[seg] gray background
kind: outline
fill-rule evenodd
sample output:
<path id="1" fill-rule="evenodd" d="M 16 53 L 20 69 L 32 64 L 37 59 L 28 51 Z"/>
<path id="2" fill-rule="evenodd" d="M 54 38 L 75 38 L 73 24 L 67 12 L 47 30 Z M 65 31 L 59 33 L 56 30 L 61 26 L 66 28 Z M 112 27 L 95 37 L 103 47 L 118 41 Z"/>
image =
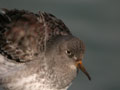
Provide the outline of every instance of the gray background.
<path id="1" fill-rule="evenodd" d="M 89 72 L 92 78 L 92 81 L 88 81 L 88 80 L 85 75 L 81 72 L 80 72 L 78 76 L 74 81 L 72 85 L 69 89 L 70 90 L 120 90 L 120 2 L 115 0 L 103 0 L 105 1 L 99 0 L 0 0 L 0 8 L 4 7 L 6 8 L 13 9 L 11 8 L 24 9 L 29 10 L 34 12 L 43 11 L 48 12 L 53 14 L 59 18 L 61 18 L 69 28 L 74 35 L 78 37 L 85 42 L 86 46 L 86 52 L 85 57 L 83 62 L 85 66 Z"/>

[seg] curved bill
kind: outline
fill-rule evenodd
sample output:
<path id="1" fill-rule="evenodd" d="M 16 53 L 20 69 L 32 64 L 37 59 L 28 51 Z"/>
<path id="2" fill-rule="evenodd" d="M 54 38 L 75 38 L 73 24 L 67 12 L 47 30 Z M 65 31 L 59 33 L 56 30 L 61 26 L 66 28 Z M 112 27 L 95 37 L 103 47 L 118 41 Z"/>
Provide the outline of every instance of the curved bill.
<path id="1" fill-rule="evenodd" d="M 81 60 L 77 60 L 77 62 L 76 63 L 78 64 L 76 64 L 77 68 L 81 70 L 88 78 L 90 81 L 91 79 L 91 77 L 90 76 L 84 67 Z"/>

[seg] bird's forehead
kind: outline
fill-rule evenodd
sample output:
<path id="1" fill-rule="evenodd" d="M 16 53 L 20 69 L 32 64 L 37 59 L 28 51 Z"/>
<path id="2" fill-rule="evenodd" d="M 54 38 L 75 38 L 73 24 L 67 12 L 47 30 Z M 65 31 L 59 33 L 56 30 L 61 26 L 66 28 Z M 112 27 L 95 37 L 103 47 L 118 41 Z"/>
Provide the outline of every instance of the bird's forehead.
<path id="1" fill-rule="evenodd" d="M 85 49 L 85 45 L 84 44 L 81 40 L 77 39 L 74 39 L 67 42 L 67 49 L 69 49 L 69 50 L 74 52 L 75 53 L 81 53 L 79 52 L 84 53 Z"/>
<path id="2" fill-rule="evenodd" d="M 78 39 L 75 39 L 68 41 L 67 46 L 70 48 L 77 49 L 82 48 L 83 42 Z"/>

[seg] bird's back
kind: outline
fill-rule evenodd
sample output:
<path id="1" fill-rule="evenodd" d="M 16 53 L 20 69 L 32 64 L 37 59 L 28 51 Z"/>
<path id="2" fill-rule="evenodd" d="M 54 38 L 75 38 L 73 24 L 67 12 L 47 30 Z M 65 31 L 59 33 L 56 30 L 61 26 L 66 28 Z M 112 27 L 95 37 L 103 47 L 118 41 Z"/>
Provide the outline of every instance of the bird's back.
<path id="1" fill-rule="evenodd" d="M 17 9 L 11 10 L 3 9 L 3 13 L 0 13 L 0 53 L 3 55 L 7 56 L 8 58 L 13 60 L 13 59 L 18 62 L 22 62 L 32 60 L 41 52 L 42 52 L 45 50 L 45 46 L 46 42 L 50 40 L 52 38 L 61 35 L 69 35 L 71 34 L 69 30 L 60 19 L 58 19 L 54 16 L 50 14 L 46 13 L 39 12 L 39 14 L 34 14 L 34 13 L 22 10 L 15 10 Z"/>

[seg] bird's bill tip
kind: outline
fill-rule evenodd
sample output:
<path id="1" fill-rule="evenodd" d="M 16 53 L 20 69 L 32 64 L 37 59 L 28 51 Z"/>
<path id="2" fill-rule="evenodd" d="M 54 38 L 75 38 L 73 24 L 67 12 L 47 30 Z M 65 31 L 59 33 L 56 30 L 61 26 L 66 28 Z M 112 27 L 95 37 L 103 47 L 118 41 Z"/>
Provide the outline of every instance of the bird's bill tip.
<path id="1" fill-rule="evenodd" d="M 82 71 L 88 78 L 90 81 L 91 79 L 91 78 L 89 74 L 85 68 L 82 63 L 82 60 L 77 60 L 76 63 L 76 67 Z"/>

